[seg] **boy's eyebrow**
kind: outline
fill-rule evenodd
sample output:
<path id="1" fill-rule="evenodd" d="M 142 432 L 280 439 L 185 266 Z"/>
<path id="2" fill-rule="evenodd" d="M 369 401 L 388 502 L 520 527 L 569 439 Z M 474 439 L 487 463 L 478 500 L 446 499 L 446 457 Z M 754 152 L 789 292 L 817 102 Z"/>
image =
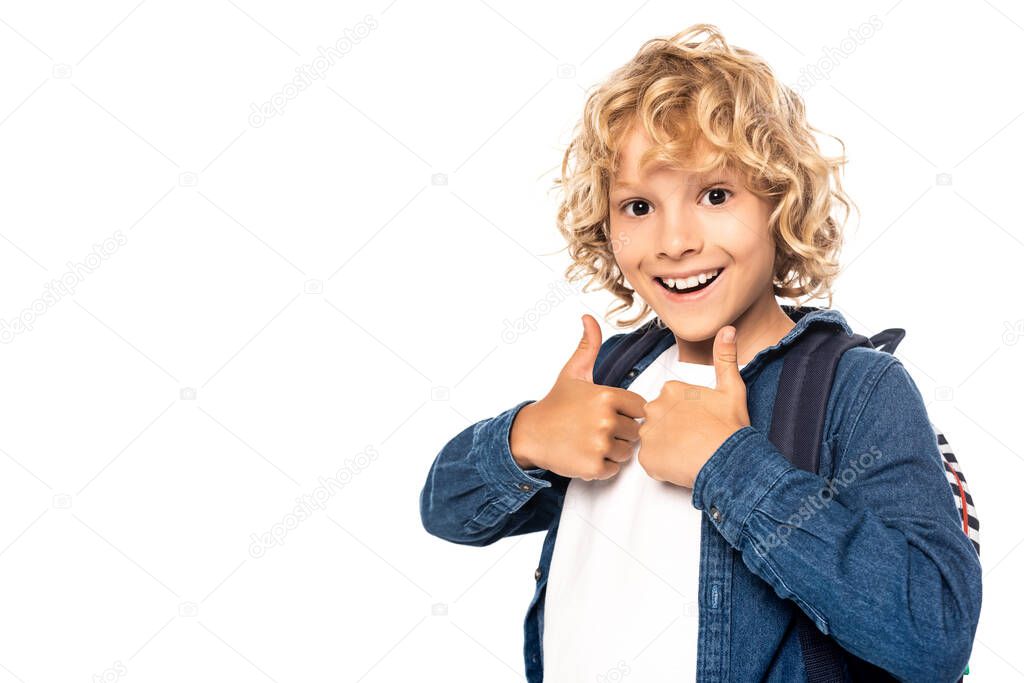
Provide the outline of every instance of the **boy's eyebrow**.
<path id="1" fill-rule="evenodd" d="M 706 185 L 731 182 L 728 172 L 724 171 L 714 172 L 696 177 L 693 181 L 693 185 Z M 619 189 L 639 189 L 639 182 L 632 180 L 621 180 L 613 177 L 612 182 L 612 188 Z"/>

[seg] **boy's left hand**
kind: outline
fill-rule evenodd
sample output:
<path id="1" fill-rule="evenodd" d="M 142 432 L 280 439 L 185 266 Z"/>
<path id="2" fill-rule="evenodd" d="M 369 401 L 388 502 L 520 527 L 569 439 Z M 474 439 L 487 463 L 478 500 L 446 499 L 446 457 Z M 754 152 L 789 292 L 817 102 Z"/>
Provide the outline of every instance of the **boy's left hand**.
<path id="1" fill-rule="evenodd" d="M 724 441 L 740 428 L 750 425 L 747 403 L 746 385 L 739 372 L 736 340 L 725 341 L 725 332 L 730 331 L 735 337 L 735 327 L 730 325 L 720 329 L 714 340 L 713 352 L 717 386 L 712 388 L 671 380 L 665 383 L 658 398 L 644 404 L 645 418 L 639 429 L 640 443 L 637 459 L 648 475 L 657 480 L 692 488 L 698 472 Z"/>

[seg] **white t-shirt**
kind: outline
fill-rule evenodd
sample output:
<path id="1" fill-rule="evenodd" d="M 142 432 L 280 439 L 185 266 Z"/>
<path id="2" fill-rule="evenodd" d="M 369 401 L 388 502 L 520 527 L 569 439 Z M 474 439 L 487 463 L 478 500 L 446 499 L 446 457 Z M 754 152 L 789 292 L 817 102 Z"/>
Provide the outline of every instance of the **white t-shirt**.
<path id="1" fill-rule="evenodd" d="M 632 680 L 649 683 L 686 681 L 695 679 L 698 636 L 698 600 L 701 512 L 692 506 L 690 489 L 650 478 L 636 459 L 638 444 L 617 475 L 608 480 L 571 479 L 567 489 L 547 582 L 542 640 L 545 683 L 563 683 Z M 716 386 L 714 366 L 678 361 L 678 345 L 672 345 L 654 361 L 627 388 L 650 401 L 657 398 L 665 381 L 675 380 L 708 387 Z"/>

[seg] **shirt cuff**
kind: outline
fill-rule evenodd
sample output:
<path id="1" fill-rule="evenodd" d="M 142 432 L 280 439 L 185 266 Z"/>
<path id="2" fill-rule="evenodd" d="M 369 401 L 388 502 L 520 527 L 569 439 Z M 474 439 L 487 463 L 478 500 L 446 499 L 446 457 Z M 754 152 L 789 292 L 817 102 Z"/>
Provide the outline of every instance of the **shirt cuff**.
<path id="1" fill-rule="evenodd" d="M 706 512 L 716 528 L 731 545 L 738 548 L 741 535 L 748 516 L 774 485 L 787 473 L 796 469 L 776 448 L 762 432 L 751 426 L 745 426 L 730 435 L 708 459 L 695 478 L 692 494 L 692 506 Z"/>
<path id="2" fill-rule="evenodd" d="M 524 406 L 536 401 L 531 399 L 522 402 L 489 420 L 482 423 L 475 433 L 473 447 L 477 454 L 475 460 L 478 470 L 485 481 L 493 488 L 509 513 L 517 510 L 541 488 L 551 487 L 552 483 L 540 477 L 548 471 L 540 468 L 533 468 L 525 470 L 518 465 L 512 455 L 510 445 L 510 434 L 512 425 L 517 414 Z"/>

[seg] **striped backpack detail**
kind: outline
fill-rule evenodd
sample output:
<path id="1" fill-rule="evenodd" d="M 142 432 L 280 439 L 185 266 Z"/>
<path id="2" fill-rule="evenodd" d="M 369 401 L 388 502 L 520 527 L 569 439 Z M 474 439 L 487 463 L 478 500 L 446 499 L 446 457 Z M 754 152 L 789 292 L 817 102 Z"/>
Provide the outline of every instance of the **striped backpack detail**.
<path id="1" fill-rule="evenodd" d="M 962 521 L 963 530 L 966 533 L 980 556 L 980 525 L 972 496 L 969 491 L 966 478 L 944 434 L 933 424 L 940 450 L 942 454 L 947 479 L 950 484 L 956 505 Z"/>

